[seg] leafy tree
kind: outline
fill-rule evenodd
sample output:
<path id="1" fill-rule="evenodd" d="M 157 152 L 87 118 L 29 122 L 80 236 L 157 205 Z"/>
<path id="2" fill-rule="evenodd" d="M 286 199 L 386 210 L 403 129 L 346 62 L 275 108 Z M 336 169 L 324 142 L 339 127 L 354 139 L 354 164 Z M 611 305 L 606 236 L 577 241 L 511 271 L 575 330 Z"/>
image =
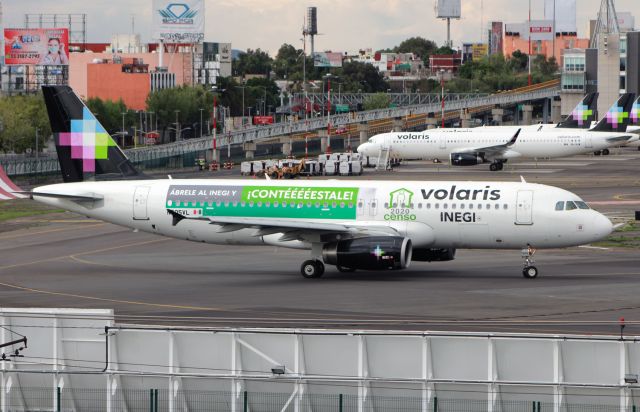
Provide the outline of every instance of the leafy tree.
<path id="1" fill-rule="evenodd" d="M 433 54 L 444 55 L 451 55 L 456 53 L 457 52 L 450 47 L 448 46 L 443 46 L 438 48 L 437 48 Z"/>
<path id="2" fill-rule="evenodd" d="M 511 59 L 509 59 L 509 63 L 514 70 L 521 72 L 527 70 L 528 66 L 528 59 L 529 59 L 527 54 L 523 53 L 519 50 L 513 52 Z"/>
<path id="3" fill-rule="evenodd" d="M 256 74 L 269 75 L 272 68 L 273 61 L 268 53 L 258 48 L 255 50 L 249 49 L 244 53 L 242 53 L 234 64 L 235 66 L 235 71 L 237 75 L 243 76 L 247 74 Z"/>
<path id="4" fill-rule="evenodd" d="M 122 114 L 125 113 L 124 120 L 124 126 L 125 130 L 136 124 L 135 112 L 129 110 L 121 99 L 116 102 L 109 100 L 103 100 L 99 98 L 91 98 L 86 101 L 86 105 L 110 134 L 113 135 L 122 131 L 123 125 L 123 118 Z"/>
<path id="5" fill-rule="evenodd" d="M 149 94 L 146 101 L 148 111 L 152 111 L 156 114 L 158 122 L 158 127 L 166 134 L 170 127 L 175 128 L 176 117 L 181 129 L 187 128 L 189 129 L 180 133 L 184 136 L 197 136 L 198 134 L 195 129 L 199 127 L 201 112 L 203 108 L 202 114 L 208 117 L 203 117 L 203 121 L 209 117 L 213 106 L 213 95 L 211 91 L 201 86 L 192 87 L 190 86 L 184 86 L 176 88 L 158 90 Z"/>
<path id="6" fill-rule="evenodd" d="M 430 40 L 425 39 L 421 37 L 413 37 L 403 41 L 397 46 L 393 50 L 393 52 L 400 53 L 413 53 L 421 59 L 427 63 L 430 55 L 435 53 L 437 49 L 436 43 Z"/>
<path id="7" fill-rule="evenodd" d="M 548 59 L 543 55 L 538 55 L 533 59 L 532 68 L 539 72 L 543 77 L 550 77 L 557 73 L 559 69 L 555 56 Z"/>
<path id="8" fill-rule="evenodd" d="M 41 93 L 34 95 L 29 95 L 9 96 L 0 98 L 0 152 L 9 152 L 24 153 L 26 149 L 35 149 L 35 145 L 36 127 L 38 130 L 38 146 L 40 150 L 44 145 L 51 132 L 47 113 Z"/>
<path id="9" fill-rule="evenodd" d="M 387 108 L 391 105 L 391 97 L 386 93 L 376 93 L 369 96 L 364 100 L 363 105 L 364 110 L 371 110 Z"/>
<path id="10" fill-rule="evenodd" d="M 337 76 L 342 80 L 342 90 L 346 91 L 355 92 L 359 90 L 366 93 L 381 92 L 388 90 L 389 86 L 382 75 L 373 65 L 359 62 L 345 62 L 340 70 L 336 71 Z"/>

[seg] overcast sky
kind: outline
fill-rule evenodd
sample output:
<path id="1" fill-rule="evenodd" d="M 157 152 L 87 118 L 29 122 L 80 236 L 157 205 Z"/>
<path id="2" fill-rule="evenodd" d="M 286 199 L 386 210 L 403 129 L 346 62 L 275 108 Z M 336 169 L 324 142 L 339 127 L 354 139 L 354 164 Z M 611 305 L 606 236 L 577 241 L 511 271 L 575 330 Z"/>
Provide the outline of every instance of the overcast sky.
<path id="1" fill-rule="evenodd" d="M 297 0 L 206 0 L 206 41 L 231 42 L 235 49 L 260 48 L 274 54 L 282 43 L 289 43 L 301 48 L 301 32 L 306 6 L 318 6 L 318 28 L 321 35 L 316 38 L 316 50 L 353 51 L 363 48 L 379 49 L 394 46 L 407 37 L 422 36 L 442 44 L 446 37 L 445 23 L 436 19 L 434 10 L 435 0 L 316 0 L 308 2 Z M 113 33 L 131 33 L 131 16 L 135 15 L 135 32 L 141 34 L 144 42 L 151 40 L 151 0 L 3 0 L 4 27 L 22 27 L 25 13 L 87 13 L 87 34 L 89 42 L 109 42 Z M 452 40 L 457 47 L 462 42 L 480 42 L 482 22 L 488 27 L 489 21 L 520 22 L 526 20 L 528 15 L 527 0 L 462 0 L 462 20 L 452 22 Z M 578 0 L 577 23 L 580 36 L 587 36 L 588 20 L 596 17 L 601 0 Z M 636 27 L 640 26 L 639 0 L 616 0 L 616 10 L 635 12 L 637 21 Z M 532 19 L 542 18 L 544 0 L 532 0 Z"/>

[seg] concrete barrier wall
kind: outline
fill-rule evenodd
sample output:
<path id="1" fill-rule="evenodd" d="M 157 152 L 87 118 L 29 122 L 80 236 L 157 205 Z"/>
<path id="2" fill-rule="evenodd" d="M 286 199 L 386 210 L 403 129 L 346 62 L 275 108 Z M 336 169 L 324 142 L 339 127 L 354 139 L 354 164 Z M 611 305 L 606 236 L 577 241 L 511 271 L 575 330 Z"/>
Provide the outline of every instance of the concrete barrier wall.
<path id="1" fill-rule="evenodd" d="M 38 409 L 42 403 L 56 407 L 58 388 L 65 403 L 72 411 L 86 408 L 120 410 L 117 402 L 148 402 L 149 390 L 159 390 L 161 401 L 170 410 L 200 410 L 193 405 L 198 396 L 221 397 L 231 410 L 240 410 L 244 400 L 253 402 L 253 410 L 307 410 L 305 403 L 323 400 L 352 402 L 358 410 L 417 410 L 376 406 L 397 398 L 418 404 L 418 410 L 434 410 L 434 405 L 449 402 L 481 402 L 482 408 L 471 406 L 459 410 L 531 410 L 532 403 L 539 402 L 554 410 L 564 410 L 573 405 L 602 405 L 597 410 L 631 410 L 637 402 L 639 385 L 628 381 L 640 371 L 640 342 L 635 338 L 572 336 L 342 330 L 272 329 L 227 329 L 160 327 L 115 324 L 111 310 L 17 309 L 0 309 L 2 343 L 24 334 L 28 339 L 28 347 L 19 353 L 24 356 L 0 363 L 0 381 L 2 392 L 2 410 L 22 410 L 14 406 L 24 404 L 24 409 Z"/>

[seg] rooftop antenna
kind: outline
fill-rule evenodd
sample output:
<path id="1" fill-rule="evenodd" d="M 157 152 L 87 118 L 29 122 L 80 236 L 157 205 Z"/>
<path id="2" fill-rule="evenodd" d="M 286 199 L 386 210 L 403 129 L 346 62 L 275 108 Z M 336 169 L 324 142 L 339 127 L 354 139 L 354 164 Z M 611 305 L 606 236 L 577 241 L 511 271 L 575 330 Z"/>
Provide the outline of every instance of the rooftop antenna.
<path id="1" fill-rule="evenodd" d="M 610 34 L 616 34 L 620 33 L 617 15 L 615 7 L 614 0 L 602 0 L 594 32 L 590 42 L 590 48 L 598 48 L 599 41 L 601 36 L 607 36 Z"/>

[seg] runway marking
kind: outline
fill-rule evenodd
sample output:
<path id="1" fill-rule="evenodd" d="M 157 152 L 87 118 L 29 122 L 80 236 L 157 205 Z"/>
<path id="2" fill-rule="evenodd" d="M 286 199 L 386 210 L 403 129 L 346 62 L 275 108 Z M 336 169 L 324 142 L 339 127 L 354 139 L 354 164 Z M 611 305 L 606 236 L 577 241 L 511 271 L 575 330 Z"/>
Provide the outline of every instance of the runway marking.
<path id="1" fill-rule="evenodd" d="M 37 232 L 33 232 L 25 233 L 9 236 L 0 236 L 0 240 L 12 239 L 20 237 L 35 235 L 45 234 L 50 233 L 64 231 L 68 231 L 82 229 L 97 227 L 102 226 L 107 224 L 103 222 L 102 223 L 94 224 L 86 226 L 77 226 L 71 227 L 46 230 Z"/>
<path id="2" fill-rule="evenodd" d="M 603 250 L 607 251 L 611 249 L 610 248 L 600 247 L 588 245 L 581 245 L 583 246 L 578 246 L 579 248 L 592 249 L 599 250 Z"/>

